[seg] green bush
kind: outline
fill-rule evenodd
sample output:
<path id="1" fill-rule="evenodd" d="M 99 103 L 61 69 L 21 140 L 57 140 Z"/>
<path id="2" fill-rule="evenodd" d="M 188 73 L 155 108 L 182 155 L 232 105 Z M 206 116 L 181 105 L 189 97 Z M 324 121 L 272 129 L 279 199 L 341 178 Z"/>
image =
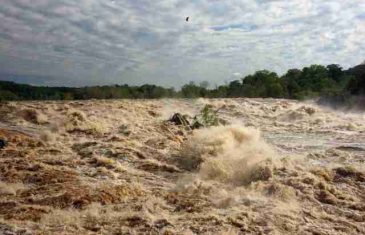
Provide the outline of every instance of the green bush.
<path id="1" fill-rule="evenodd" d="M 193 123 L 192 125 L 193 129 L 203 127 L 217 126 L 221 123 L 220 122 L 217 112 L 218 114 L 218 111 L 214 110 L 211 105 L 207 105 L 199 112 L 201 113 L 194 117 Z"/>

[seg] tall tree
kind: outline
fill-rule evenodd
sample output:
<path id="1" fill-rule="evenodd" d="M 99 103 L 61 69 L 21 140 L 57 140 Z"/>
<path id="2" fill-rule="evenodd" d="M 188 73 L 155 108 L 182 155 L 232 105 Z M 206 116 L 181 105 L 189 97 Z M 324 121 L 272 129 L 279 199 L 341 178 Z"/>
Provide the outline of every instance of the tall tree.
<path id="1" fill-rule="evenodd" d="M 340 80 L 343 76 L 344 74 L 343 70 L 341 66 L 337 64 L 331 64 L 326 67 L 328 71 L 328 74 L 330 78 L 337 82 L 340 82 Z"/>

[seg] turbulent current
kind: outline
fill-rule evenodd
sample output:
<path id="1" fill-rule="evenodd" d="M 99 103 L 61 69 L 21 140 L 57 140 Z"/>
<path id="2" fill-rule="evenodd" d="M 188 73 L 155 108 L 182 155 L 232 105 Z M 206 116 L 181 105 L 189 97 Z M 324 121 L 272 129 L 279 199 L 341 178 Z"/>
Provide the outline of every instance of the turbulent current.
<path id="1" fill-rule="evenodd" d="M 167 99 L 163 100 L 116 100 L 51 102 L 13 102 L 0 104 L 0 138 L 6 140 L 7 146 L 0 151 L 0 234 L 365 234 L 365 114 L 357 111 L 341 111 L 315 105 L 311 102 L 268 99 L 203 99 L 189 100 Z M 224 125 L 194 129 L 168 121 L 176 112 L 191 118 L 198 114 L 207 104 L 214 110 Z"/>

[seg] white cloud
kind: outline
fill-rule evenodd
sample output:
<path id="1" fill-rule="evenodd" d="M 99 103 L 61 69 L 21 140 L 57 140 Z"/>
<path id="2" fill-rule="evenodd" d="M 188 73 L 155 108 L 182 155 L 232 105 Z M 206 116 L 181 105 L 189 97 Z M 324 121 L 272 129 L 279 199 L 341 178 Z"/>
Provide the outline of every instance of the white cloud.
<path id="1" fill-rule="evenodd" d="M 336 0 L 289 0 L 229 0 L 225 1 L 209 0 L 138 0 L 57 0 L 0 0 L 0 73 L 9 73 L 54 76 L 53 84 L 65 85 L 65 77 L 67 85 L 82 85 L 123 83 L 127 82 L 132 84 L 153 83 L 171 86 L 180 85 L 191 80 L 201 81 L 206 79 L 212 84 L 219 84 L 231 78 L 234 73 L 247 74 L 264 68 L 281 73 L 290 68 L 317 63 L 325 64 L 339 63 L 345 66 L 352 66 L 362 61 L 365 53 L 365 18 L 363 12 L 365 5 L 363 0 L 340 1 Z M 185 16 L 190 16 L 190 22 L 185 22 Z"/>

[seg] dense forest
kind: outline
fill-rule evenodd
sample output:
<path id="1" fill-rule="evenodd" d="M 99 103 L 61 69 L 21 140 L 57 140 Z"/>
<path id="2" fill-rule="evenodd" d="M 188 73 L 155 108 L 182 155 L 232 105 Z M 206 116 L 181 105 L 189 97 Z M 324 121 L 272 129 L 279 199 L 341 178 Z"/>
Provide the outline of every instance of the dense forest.
<path id="1" fill-rule="evenodd" d="M 350 97 L 361 96 L 365 94 L 365 64 L 359 65 L 344 71 L 340 65 L 333 64 L 328 66 L 314 65 L 300 69 L 289 69 L 281 78 L 278 74 L 266 70 L 258 71 L 239 80 L 232 81 L 228 84 L 209 89 L 209 82 L 202 82 L 198 84 L 191 82 L 185 85 L 178 91 L 172 88 L 164 88 L 160 86 L 153 85 L 133 86 L 125 85 L 103 86 L 84 87 L 80 88 L 60 87 L 40 87 L 14 83 L 15 82 L 0 81 L 0 100 L 59 100 L 107 99 L 130 98 L 134 99 L 173 98 L 191 98 L 204 97 L 208 98 L 239 97 L 249 97 L 303 99 L 309 98 L 322 97 L 322 102 L 333 101 L 340 103 L 348 102 Z M 1 80 L 6 80 L 6 78 L 1 78 Z"/>

